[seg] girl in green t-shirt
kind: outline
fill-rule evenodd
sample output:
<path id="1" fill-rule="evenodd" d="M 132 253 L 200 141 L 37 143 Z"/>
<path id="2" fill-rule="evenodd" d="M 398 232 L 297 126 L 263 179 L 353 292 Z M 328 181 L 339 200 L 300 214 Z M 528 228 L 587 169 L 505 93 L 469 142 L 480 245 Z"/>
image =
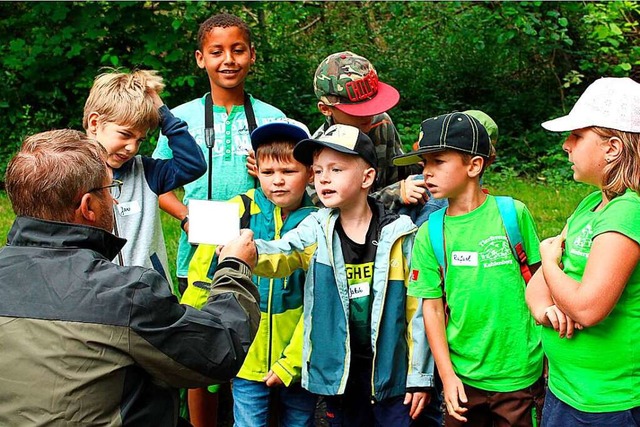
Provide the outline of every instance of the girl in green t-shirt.
<path id="1" fill-rule="evenodd" d="M 532 278 L 527 289 L 527 302 L 536 321 L 545 326 L 542 333 L 543 348 L 549 360 L 549 379 L 542 424 L 546 426 L 640 426 L 640 355 L 637 342 L 640 337 L 640 167 L 640 84 L 628 78 L 601 78 L 589 86 L 568 115 L 541 124 L 544 128 L 557 132 L 571 131 L 562 148 L 568 153 L 575 180 L 596 186 L 599 190 L 586 197 L 569 218 L 561 235 L 544 240 L 540 246 L 542 267 Z"/>

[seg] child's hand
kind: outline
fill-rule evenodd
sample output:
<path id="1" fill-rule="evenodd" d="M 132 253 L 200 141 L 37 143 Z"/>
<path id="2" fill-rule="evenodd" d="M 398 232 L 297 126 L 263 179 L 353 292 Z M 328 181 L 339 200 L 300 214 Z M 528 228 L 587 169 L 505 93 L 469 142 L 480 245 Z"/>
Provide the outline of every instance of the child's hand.
<path id="1" fill-rule="evenodd" d="M 430 395 L 426 392 L 414 392 L 412 393 L 406 393 L 405 398 L 403 404 L 406 405 L 411 404 L 410 411 L 410 418 L 415 419 L 418 417 L 430 400 Z"/>
<path id="2" fill-rule="evenodd" d="M 270 370 L 266 376 L 262 379 L 267 387 L 272 387 L 283 386 L 284 384 L 282 380 L 271 370 Z"/>
<path id="3" fill-rule="evenodd" d="M 411 175 L 401 182 L 401 196 L 403 204 L 424 204 L 428 199 L 426 188 L 426 183 L 421 175 Z"/>
<path id="4" fill-rule="evenodd" d="M 248 153 L 246 164 L 247 170 L 250 176 L 257 178 L 257 164 L 256 160 L 255 153 L 252 149 Z"/>
<path id="5" fill-rule="evenodd" d="M 543 265 L 545 263 L 560 265 L 564 246 L 565 237 L 562 234 L 557 236 L 545 239 L 540 244 L 540 252 Z"/>
<path id="6" fill-rule="evenodd" d="M 464 404 L 468 402 L 464 388 L 464 387 L 461 381 L 455 374 L 448 378 L 442 378 L 443 382 L 445 404 L 449 415 L 459 421 L 465 422 L 468 420 L 461 415 L 468 411 L 468 408 L 462 407 L 460 403 Z"/>
<path id="7" fill-rule="evenodd" d="M 148 92 L 151 96 L 153 100 L 154 106 L 158 109 L 164 105 L 164 104 L 157 91 L 153 90 L 148 90 Z"/>
<path id="8" fill-rule="evenodd" d="M 573 337 L 575 329 L 582 330 L 583 326 L 576 322 L 563 312 L 555 305 L 553 305 L 546 308 L 544 312 L 544 316 L 548 321 L 553 329 L 559 333 L 559 337 L 569 339 Z M 543 324 L 547 324 L 547 322 L 542 322 Z"/>

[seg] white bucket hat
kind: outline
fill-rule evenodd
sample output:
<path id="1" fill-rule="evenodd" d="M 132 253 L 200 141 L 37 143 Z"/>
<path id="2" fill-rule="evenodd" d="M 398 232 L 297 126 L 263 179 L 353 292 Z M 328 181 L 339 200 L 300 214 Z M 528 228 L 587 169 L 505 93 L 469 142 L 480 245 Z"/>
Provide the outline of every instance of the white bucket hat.
<path id="1" fill-rule="evenodd" d="M 629 78 L 619 78 L 605 77 L 597 80 L 588 87 L 578 100 L 568 115 L 542 123 L 542 127 L 550 131 L 559 132 L 569 131 L 594 126 L 609 128 L 625 132 L 640 133 L 640 84 Z"/>

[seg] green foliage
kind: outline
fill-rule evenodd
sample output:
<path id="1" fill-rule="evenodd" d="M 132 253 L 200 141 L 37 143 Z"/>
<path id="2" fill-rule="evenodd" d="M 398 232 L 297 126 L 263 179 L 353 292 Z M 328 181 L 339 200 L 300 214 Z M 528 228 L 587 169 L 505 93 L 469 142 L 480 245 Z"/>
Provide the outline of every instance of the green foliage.
<path id="1" fill-rule="evenodd" d="M 0 60 L 4 83 L 0 88 L 0 108 L 5 124 L 0 130 L 0 177 L 8 160 L 25 135 L 54 128 L 66 127 L 81 128 L 82 107 L 94 77 L 106 67 L 157 69 L 168 83 L 164 99 L 171 107 L 200 96 L 209 89 L 205 73 L 196 66 L 193 58 L 198 24 L 212 14 L 225 11 L 241 16 L 252 29 L 258 58 L 247 83 L 247 90 L 257 97 L 278 106 L 290 116 L 307 123 L 313 130 L 322 123 L 312 88 L 312 76 L 318 63 L 328 54 L 341 50 L 351 50 L 372 60 L 382 79 L 398 88 L 402 96 L 400 104 L 390 112 L 407 148 L 417 139 L 420 122 L 427 117 L 454 110 L 481 109 L 493 116 L 500 128 L 498 169 L 548 180 L 565 172 L 545 172 L 562 164 L 558 136 L 540 130 L 540 122 L 566 112 L 588 83 L 603 75 L 639 77 L 640 53 L 638 22 L 640 7 L 636 2 L 383 2 L 365 1 L 343 2 L 114 2 L 0 2 Z M 156 136 L 150 135 L 150 144 L 143 145 L 143 153 L 151 153 Z"/>

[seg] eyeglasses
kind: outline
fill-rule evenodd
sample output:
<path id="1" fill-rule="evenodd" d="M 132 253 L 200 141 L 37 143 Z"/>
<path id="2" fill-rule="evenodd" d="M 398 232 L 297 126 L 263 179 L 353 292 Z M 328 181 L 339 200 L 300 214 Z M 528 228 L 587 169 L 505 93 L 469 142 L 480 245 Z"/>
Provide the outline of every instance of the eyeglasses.
<path id="1" fill-rule="evenodd" d="M 121 194 L 121 190 L 123 183 L 122 181 L 114 179 L 110 185 L 108 185 L 91 189 L 86 192 L 88 193 L 93 192 L 105 189 L 110 189 L 111 196 L 116 199 L 118 199 L 119 198 Z"/>

